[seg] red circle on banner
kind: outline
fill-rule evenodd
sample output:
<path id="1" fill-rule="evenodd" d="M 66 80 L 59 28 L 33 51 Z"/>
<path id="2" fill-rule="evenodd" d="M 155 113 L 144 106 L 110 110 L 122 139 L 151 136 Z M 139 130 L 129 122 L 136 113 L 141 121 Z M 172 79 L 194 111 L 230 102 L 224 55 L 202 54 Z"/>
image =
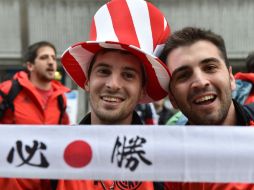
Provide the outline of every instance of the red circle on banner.
<path id="1" fill-rule="evenodd" d="M 86 166 L 91 160 L 92 158 L 92 150 L 89 144 L 86 142 L 82 140 L 77 140 L 72 142 L 65 148 L 64 155 L 64 159 L 66 163 L 72 167 L 79 168 Z"/>

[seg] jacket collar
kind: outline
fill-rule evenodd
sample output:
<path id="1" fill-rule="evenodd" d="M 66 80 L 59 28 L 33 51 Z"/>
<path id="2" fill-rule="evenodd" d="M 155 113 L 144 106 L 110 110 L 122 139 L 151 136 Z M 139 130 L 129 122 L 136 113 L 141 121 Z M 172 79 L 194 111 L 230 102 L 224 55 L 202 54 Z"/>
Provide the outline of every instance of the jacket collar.
<path id="1" fill-rule="evenodd" d="M 238 102 L 233 99 L 234 106 L 236 111 L 237 121 L 237 125 L 240 126 L 249 126 L 250 124 L 250 120 L 245 111 L 243 105 L 239 104 Z"/>
<path id="2" fill-rule="evenodd" d="M 249 126 L 250 124 L 250 120 L 247 115 L 245 111 L 244 112 L 244 108 L 243 105 L 240 104 L 235 100 L 234 99 L 232 100 L 233 102 L 236 113 L 237 120 L 237 124 L 235 125 L 240 126 Z M 186 124 L 186 125 L 190 125 L 189 120 Z"/>
<path id="3" fill-rule="evenodd" d="M 143 124 L 141 120 L 141 119 L 136 112 L 135 110 L 133 113 L 132 121 L 131 125 L 141 125 Z M 88 113 L 81 121 L 79 124 L 82 124 L 91 125 L 91 113 Z"/>

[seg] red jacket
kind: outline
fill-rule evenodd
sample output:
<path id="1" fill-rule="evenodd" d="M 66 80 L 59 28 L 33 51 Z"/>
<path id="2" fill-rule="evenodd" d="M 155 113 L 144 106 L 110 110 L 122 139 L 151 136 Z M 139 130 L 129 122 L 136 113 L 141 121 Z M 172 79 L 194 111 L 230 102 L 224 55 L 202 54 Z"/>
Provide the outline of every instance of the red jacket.
<path id="1" fill-rule="evenodd" d="M 57 81 L 52 81 L 53 94 L 49 99 L 46 108 L 43 107 L 41 95 L 37 91 L 34 85 L 29 81 L 28 76 L 25 72 L 22 71 L 17 73 L 14 77 L 19 82 L 22 87 L 22 89 L 13 101 L 15 110 L 14 113 L 10 110 L 6 110 L 4 117 L 0 121 L 1 124 L 58 124 L 60 113 L 58 106 L 57 96 L 64 93 L 70 90 Z M 0 178 L 0 189 L 9 190 L 49 190 L 51 189 L 49 180 L 31 179 L 2 178 Z M 9 92 L 12 82 L 10 81 L 6 81 L 0 84 L 0 88 L 6 95 Z M 62 124 L 69 124 L 69 119 L 67 113 L 65 113 L 62 120 Z M 67 97 L 63 96 L 65 105 L 66 103 L 66 98 Z M 0 98 L 0 102 L 2 101 Z"/>
<path id="2" fill-rule="evenodd" d="M 13 101 L 15 110 L 14 113 L 10 110 L 6 110 L 4 117 L 0 121 L 1 124 L 57 124 L 60 116 L 60 111 L 58 107 L 58 101 L 57 99 L 58 95 L 63 94 L 69 91 L 69 89 L 61 84 L 61 83 L 55 80 L 51 82 L 53 91 L 53 93 L 49 99 L 46 107 L 43 106 L 42 99 L 41 95 L 38 92 L 35 87 L 30 81 L 27 74 L 22 71 L 17 73 L 14 77 L 19 82 L 22 87 L 22 89 Z M 11 87 L 12 82 L 10 80 L 4 82 L 0 85 L 0 89 L 7 95 Z M 62 124 L 69 124 L 69 119 L 67 114 L 65 113 L 63 117 Z M 64 102 L 66 105 L 66 98 L 64 95 Z M 1 96 L 0 101 L 1 103 Z"/>
<path id="3" fill-rule="evenodd" d="M 164 184 L 166 190 L 254 190 L 254 186 L 253 184 L 235 183 L 199 183 L 191 182 L 193 183 L 185 182 L 186 183 L 180 182 L 168 182 Z"/>
<path id="4" fill-rule="evenodd" d="M 104 189 L 102 185 L 98 180 L 97 182 L 90 180 L 59 180 L 57 190 L 104 190 Z M 153 182 L 135 182 L 131 184 L 128 184 L 128 182 L 115 182 L 114 186 L 113 183 L 114 182 L 107 180 L 109 181 L 103 181 L 103 185 L 105 185 L 105 186 L 107 190 L 111 187 L 113 186 L 114 188 L 112 189 L 117 190 L 154 190 Z"/>

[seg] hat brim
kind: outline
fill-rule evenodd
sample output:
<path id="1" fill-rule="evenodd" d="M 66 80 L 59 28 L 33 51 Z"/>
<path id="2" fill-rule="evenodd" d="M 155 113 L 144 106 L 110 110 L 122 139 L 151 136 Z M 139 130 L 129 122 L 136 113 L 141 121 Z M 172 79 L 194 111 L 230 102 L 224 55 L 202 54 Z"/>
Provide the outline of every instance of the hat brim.
<path id="1" fill-rule="evenodd" d="M 147 103 L 159 100 L 167 96 L 170 78 L 170 74 L 165 64 L 161 60 L 154 56 L 144 52 L 140 49 L 134 46 L 124 44 L 117 42 L 106 41 L 102 42 L 94 41 L 89 41 L 76 44 L 68 48 L 63 54 L 61 58 L 62 65 L 71 78 L 75 81 L 78 86 L 84 89 L 84 86 L 87 80 L 87 72 L 91 61 L 94 55 L 101 50 L 105 48 L 108 49 L 117 49 L 127 51 L 133 54 L 139 58 L 142 62 L 145 70 L 146 76 L 146 94 L 140 103 Z"/>

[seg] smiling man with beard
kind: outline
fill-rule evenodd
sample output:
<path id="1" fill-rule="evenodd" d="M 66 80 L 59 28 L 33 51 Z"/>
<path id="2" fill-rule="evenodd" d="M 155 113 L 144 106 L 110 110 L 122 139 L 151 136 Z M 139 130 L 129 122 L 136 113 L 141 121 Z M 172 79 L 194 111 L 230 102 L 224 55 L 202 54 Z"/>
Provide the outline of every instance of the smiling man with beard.
<path id="1" fill-rule="evenodd" d="M 145 93 L 144 87 L 145 81 L 144 83 L 145 77 L 141 61 L 135 56 L 125 51 L 117 50 L 103 50 L 98 52 L 95 58 L 93 63 L 91 63 L 91 67 L 88 74 L 89 77 L 84 89 L 89 93 L 91 109 L 91 123 L 96 124 L 130 124 L 132 120 L 133 111 L 138 103 L 143 97 Z"/>
<path id="2" fill-rule="evenodd" d="M 74 81 L 89 94 L 89 102 L 91 110 L 82 120 L 79 124 L 86 125 L 141 125 L 142 122 L 135 110 L 136 105 L 140 103 L 149 103 L 164 98 L 168 94 L 169 74 L 167 67 L 157 58 L 170 32 L 170 28 L 164 16 L 159 9 L 150 3 L 143 0 L 112 0 L 100 8 L 95 15 L 92 22 L 89 41 L 77 43 L 69 47 L 64 53 L 61 60 L 64 68 Z M 115 181 L 110 179 L 108 180 L 59 180 L 56 190 L 77 190 L 81 189 L 92 190 L 148 190 L 163 189 L 162 183 L 155 183 L 148 181 Z M 107 159 L 102 157 L 101 159 Z"/>
<path id="3" fill-rule="evenodd" d="M 246 126 L 253 125 L 254 111 L 250 112 L 251 107 L 243 106 L 231 98 L 231 93 L 236 87 L 235 80 L 233 75 L 231 66 L 229 64 L 226 53 L 226 49 L 223 38 L 211 31 L 193 27 L 188 27 L 173 33 L 166 43 L 161 58 L 167 65 L 172 76 L 170 80 L 169 89 L 169 98 L 174 107 L 180 109 L 188 119 L 187 125 L 220 125 L 235 126 L 233 125 Z M 222 189 L 226 190 L 245 189 L 254 189 L 254 184 L 224 183 L 201 183 L 179 182 L 170 182 L 166 183 L 169 190 L 201 190 Z"/>

